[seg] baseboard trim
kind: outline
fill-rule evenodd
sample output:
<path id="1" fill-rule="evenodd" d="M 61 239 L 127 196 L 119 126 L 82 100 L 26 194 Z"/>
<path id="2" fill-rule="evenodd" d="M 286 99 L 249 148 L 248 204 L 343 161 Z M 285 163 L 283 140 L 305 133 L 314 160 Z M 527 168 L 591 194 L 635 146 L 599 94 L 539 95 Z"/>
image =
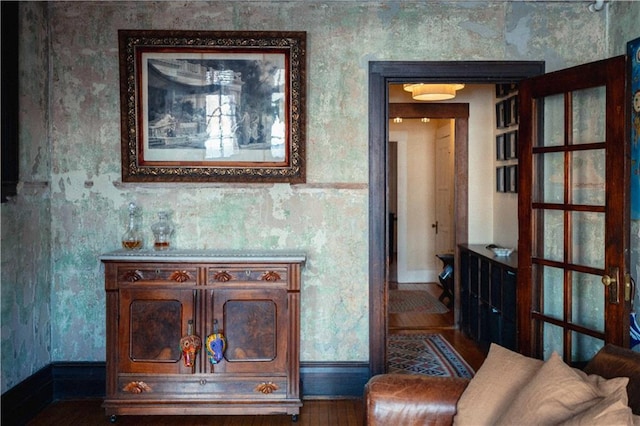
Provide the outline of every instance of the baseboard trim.
<path id="1" fill-rule="evenodd" d="M 101 398 L 105 396 L 106 380 L 106 366 L 105 362 L 58 362 L 52 364 L 53 381 L 54 385 L 52 399 L 55 401 L 69 399 L 94 398 Z"/>
<path id="2" fill-rule="evenodd" d="M 26 423 L 45 407 L 53 401 L 88 398 L 100 398 L 105 396 L 106 367 L 104 362 L 56 362 L 45 367 L 3 394 L 1 399 L 2 411 L 1 418 L 3 426 L 22 425 Z M 369 364 L 365 362 L 302 362 L 300 369 L 302 399 L 324 399 L 357 398 L 362 397 L 364 385 L 369 378 Z"/>
<path id="3" fill-rule="evenodd" d="M 362 397 L 365 385 L 370 376 L 369 364 L 365 362 L 301 362 L 300 374 L 302 383 L 302 394 L 304 399 L 322 398 L 333 399 L 344 397 Z"/>
<path id="4" fill-rule="evenodd" d="M 52 366 L 48 365 L 21 382 L 6 392 L 2 394 L 1 401 L 1 423 L 3 426 L 24 425 L 46 406 L 52 402 L 53 389 L 54 387 L 53 381 Z"/>

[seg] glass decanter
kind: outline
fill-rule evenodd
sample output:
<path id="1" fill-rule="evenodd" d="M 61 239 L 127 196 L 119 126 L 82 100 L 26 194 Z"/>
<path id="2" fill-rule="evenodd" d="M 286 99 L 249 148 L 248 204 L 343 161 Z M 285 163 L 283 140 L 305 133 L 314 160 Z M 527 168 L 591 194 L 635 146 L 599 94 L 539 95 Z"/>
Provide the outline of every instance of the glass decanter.
<path id="1" fill-rule="evenodd" d="M 143 240 L 142 235 L 139 229 L 137 221 L 137 206 L 132 202 L 128 205 L 129 217 L 128 224 L 126 232 L 122 235 L 122 245 L 124 249 L 129 250 L 138 250 L 142 248 L 143 244 Z"/>
<path id="2" fill-rule="evenodd" d="M 169 219 L 169 213 L 165 211 L 160 211 L 162 212 L 158 212 L 158 222 L 154 223 L 151 228 L 154 235 L 154 250 L 169 250 L 171 243 L 171 236 L 173 232 L 173 227 Z"/>

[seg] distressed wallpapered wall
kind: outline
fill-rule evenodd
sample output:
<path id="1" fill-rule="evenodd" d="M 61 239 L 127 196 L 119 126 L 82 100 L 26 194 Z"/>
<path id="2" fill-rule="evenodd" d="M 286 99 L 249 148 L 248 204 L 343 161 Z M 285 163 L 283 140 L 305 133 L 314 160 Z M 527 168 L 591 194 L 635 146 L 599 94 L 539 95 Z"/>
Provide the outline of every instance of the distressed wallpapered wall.
<path id="1" fill-rule="evenodd" d="M 21 45 L 21 89 L 24 98 L 35 92 L 49 97 L 20 107 L 24 126 L 22 137 L 22 179 L 32 183 L 11 206 L 2 206 L 2 392 L 52 361 L 105 360 L 104 289 L 99 254 L 117 248 L 124 228 L 126 203 L 133 200 L 143 208 L 143 229 L 148 231 L 158 209 L 170 209 L 176 229 L 176 246 L 183 248 L 296 249 L 305 251 L 309 259 L 303 270 L 301 344 L 302 361 L 366 361 L 368 357 L 368 109 L 367 82 L 369 61 L 414 60 L 544 60 L 548 71 L 610 56 L 610 46 L 606 36 L 609 20 L 606 13 L 589 13 L 585 2 L 490 2 L 434 1 L 429 2 L 281 1 L 186 2 L 79 2 L 23 3 L 21 22 L 36 32 L 25 37 L 37 46 Z M 307 185 L 123 184 L 120 180 L 120 125 L 117 29 L 252 30 L 307 30 Z M 26 362 L 19 361 L 21 348 L 31 352 Z M 28 134 L 32 126 L 47 136 Z"/>
<path id="2" fill-rule="evenodd" d="M 20 182 L 18 186 L 18 196 L 1 206 L 1 340 L 1 391 L 4 392 L 51 362 L 51 299 L 52 275 L 50 259 L 51 243 L 50 177 L 50 153 L 48 135 L 49 120 L 48 115 L 48 54 L 48 31 L 46 21 L 46 8 L 35 3 L 26 7 L 25 16 L 21 17 L 20 32 L 20 49 L 29 53 L 20 55 L 19 64 L 21 78 L 20 93 L 20 143 L 19 156 Z"/>

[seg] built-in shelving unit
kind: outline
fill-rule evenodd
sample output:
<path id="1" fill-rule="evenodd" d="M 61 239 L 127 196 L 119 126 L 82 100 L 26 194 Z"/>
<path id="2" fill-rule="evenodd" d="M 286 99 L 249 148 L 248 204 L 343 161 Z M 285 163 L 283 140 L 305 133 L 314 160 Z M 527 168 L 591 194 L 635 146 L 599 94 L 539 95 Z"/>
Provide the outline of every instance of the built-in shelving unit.
<path id="1" fill-rule="evenodd" d="M 460 245 L 460 285 L 461 329 L 469 336 L 486 348 L 493 342 L 510 349 L 517 351 L 517 252 L 513 252 L 508 256 L 497 256 L 484 245 Z"/>
<path id="2" fill-rule="evenodd" d="M 510 84 L 496 84 L 496 130 L 495 134 L 496 142 L 496 191 L 503 193 L 515 193 L 518 191 L 517 178 L 518 174 L 517 170 L 518 164 L 518 125 L 519 121 L 518 106 L 518 87 L 516 83 Z"/>

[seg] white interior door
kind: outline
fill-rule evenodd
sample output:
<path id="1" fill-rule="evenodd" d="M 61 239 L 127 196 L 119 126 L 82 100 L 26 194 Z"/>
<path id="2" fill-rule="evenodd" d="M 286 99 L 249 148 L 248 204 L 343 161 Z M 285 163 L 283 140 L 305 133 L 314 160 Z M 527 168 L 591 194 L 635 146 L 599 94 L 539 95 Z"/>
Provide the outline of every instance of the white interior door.
<path id="1" fill-rule="evenodd" d="M 434 207 L 435 209 L 435 222 L 432 226 L 435 233 L 435 254 L 448 253 L 453 253 L 455 248 L 454 227 L 453 219 L 454 211 L 454 180 L 453 176 L 454 158 L 454 120 L 447 120 L 444 124 L 438 127 L 436 133 L 435 176 L 435 190 L 436 198 Z"/>
<path id="2" fill-rule="evenodd" d="M 397 283 L 408 283 L 435 282 L 442 267 L 436 257 L 434 232 L 431 226 L 435 221 L 435 214 L 433 206 L 435 202 L 435 186 L 434 155 L 435 131 L 433 126 L 429 131 L 413 129 L 409 131 L 392 131 L 389 135 L 389 139 L 397 142 L 397 247 Z"/>

